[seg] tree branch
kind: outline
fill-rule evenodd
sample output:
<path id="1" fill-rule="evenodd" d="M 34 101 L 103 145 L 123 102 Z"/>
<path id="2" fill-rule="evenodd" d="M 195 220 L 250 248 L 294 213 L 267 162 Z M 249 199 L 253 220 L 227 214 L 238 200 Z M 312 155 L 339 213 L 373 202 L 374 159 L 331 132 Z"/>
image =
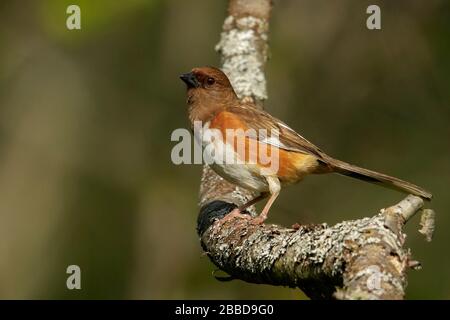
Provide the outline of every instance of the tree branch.
<path id="1" fill-rule="evenodd" d="M 301 288 L 311 299 L 402 299 L 405 293 L 407 268 L 418 266 L 418 262 L 410 260 L 410 250 L 403 248 L 405 236 L 402 230 L 403 226 L 423 205 L 423 199 L 410 195 L 393 207 L 384 209 L 371 218 L 343 222 L 330 227 L 325 224 L 301 226 L 287 228 L 275 225 L 253 225 L 243 218 L 221 219 L 234 209 L 257 195 L 227 182 L 205 165 L 203 172 L 200 190 L 200 201 L 201 209 L 198 219 L 198 230 L 203 248 L 213 263 L 234 278 L 253 283 L 279 285 Z M 267 97 L 264 70 L 268 50 L 267 41 L 271 0 L 229 0 L 229 15 L 225 20 L 220 41 L 216 48 L 221 55 L 223 69 L 241 99 L 250 99 L 261 105 Z M 434 225 L 434 213 L 428 210 L 424 214 L 422 231 L 430 240 Z M 254 208 L 249 208 L 248 213 L 254 215 Z"/>
<path id="2" fill-rule="evenodd" d="M 403 248 L 405 235 L 400 231 L 405 222 L 403 215 L 418 212 L 423 204 L 423 200 L 415 196 L 408 196 L 396 205 L 382 211 L 371 218 L 343 222 L 330 227 L 325 224 L 300 226 L 292 228 L 285 228 L 275 225 L 254 225 L 244 219 L 220 220 L 236 206 L 218 201 L 209 204 L 201 210 L 198 229 L 203 247 L 214 264 L 235 278 L 254 283 L 260 283 L 301 288 L 312 299 L 403 299 L 406 285 L 406 272 L 411 264 L 409 250 Z"/>

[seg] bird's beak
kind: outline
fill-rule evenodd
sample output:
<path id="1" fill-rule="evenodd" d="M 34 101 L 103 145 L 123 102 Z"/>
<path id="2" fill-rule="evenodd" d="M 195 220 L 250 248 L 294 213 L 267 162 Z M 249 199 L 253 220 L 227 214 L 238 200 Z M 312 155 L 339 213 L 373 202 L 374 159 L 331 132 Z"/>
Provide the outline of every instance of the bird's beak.
<path id="1" fill-rule="evenodd" d="M 192 72 L 188 72 L 190 73 L 187 73 L 180 75 L 180 79 L 184 82 L 185 82 L 188 88 L 198 88 L 200 85 L 195 76 Z"/>

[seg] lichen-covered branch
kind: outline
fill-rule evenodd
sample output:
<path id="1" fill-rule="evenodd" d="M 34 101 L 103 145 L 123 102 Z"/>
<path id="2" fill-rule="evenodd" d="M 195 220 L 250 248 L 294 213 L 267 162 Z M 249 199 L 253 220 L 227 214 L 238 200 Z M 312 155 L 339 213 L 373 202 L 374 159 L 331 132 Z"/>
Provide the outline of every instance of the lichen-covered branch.
<path id="1" fill-rule="evenodd" d="M 419 263 L 410 259 L 409 249 L 404 248 L 405 235 L 402 231 L 404 225 L 423 205 L 422 198 L 409 196 L 394 206 L 382 210 L 371 218 L 343 222 L 333 226 L 323 224 L 317 225 L 295 226 L 288 228 L 275 225 L 255 225 L 243 218 L 222 219 L 234 209 L 257 195 L 227 182 L 205 165 L 203 172 L 200 190 L 200 201 L 201 209 L 198 219 L 198 230 L 203 248 L 215 265 L 226 272 L 233 278 L 255 283 L 300 287 L 311 299 L 403 299 L 407 282 L 406 273 L 409 268 L 419 268 Z M 221 56 L 223 69 L 230 79 L 240 99 L 251 99 L 260 106 L 267 97 L 264 69 L 268 50 L 267 40 L 271 0 L 230 0 L 229 15 L 225 20 L 220 41 L 216 47 Z M 434 229 L 434 213 L 430 210 L 423 210 L 421 231 L 430 240 Z M 255 215 L 254 208 L 249 208 L 247 213 Z"/>
<path id="2" fill-rule="evenodd" d="M 250 282 L 297 287 L 303 290 L 312 299 L 403 299 L 407 282 L 406 273 L 410 267 L 415 267 L 417 263 L 411 260 L 409 250 L 404 248 L 405 235 L 401 230 L 405 222 L 404 215 L 411 216 L 423 207 L 423 199 L 410 195 L 396 205 L 382 210 L 373 217 L 352 221 L 346 221 L 330 227 L 325 224 L 300 226 L 286 228 L 274 225 L 257 226 L 244 219 L 237 218 L 228 220 L 220 219 L 236 207 L 220 201 L 211 203 L 203 208 L 199 218 L 199 230 L 202 246 L 214 264 L 235 278 Z"/>

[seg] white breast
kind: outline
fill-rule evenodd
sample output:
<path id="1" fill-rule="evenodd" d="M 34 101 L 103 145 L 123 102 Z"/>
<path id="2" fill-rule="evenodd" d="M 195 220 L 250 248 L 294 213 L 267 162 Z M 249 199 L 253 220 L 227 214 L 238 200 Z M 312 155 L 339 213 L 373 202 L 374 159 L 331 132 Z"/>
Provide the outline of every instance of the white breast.
<path id="1" fill-rule="evenodd" d="M 209 128 L 210 124 L 208 121 L 203 127 L 201 132 L 196 132 L 196 140 L 202 144 L 203 148 L 203 158 L 205 162 L 209 164 L 212 169 L 218 174 L 227 180 L 242 187 L 261 192 L 268 191 L 268 184 L 265 178 L 259 174 L 259 167 L 253 164 L 245 163 L 239 158 L 232 145 L 225 143 L 223 138 L 219 130 Z"/>

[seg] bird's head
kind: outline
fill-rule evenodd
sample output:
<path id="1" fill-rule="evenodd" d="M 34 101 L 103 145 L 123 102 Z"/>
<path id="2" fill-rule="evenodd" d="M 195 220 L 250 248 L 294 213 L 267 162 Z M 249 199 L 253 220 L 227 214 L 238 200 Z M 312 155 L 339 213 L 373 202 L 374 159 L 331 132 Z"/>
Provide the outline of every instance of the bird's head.
<path id="1" fill-rule="evenodd" d="M 235 104 L 238 100 L 237 96 L 227 76 L 220 69 L 213 67 L 199 67 L 193 69 L 188 73 L 182 74 L 180 78 L 187 86 L 187 100 L 189 107 L 190 118 L 204 120 L 209 117 L 207 115 L 213 116 L 215 112 L 223 109 L 230 104 Z"/>

